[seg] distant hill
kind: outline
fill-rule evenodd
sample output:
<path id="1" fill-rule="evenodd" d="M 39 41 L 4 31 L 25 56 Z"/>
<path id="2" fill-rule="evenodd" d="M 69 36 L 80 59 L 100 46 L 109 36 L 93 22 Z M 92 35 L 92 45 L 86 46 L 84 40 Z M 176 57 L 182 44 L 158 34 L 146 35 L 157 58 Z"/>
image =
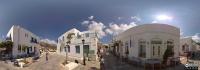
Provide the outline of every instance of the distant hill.
<path id="1" fill-rule="evenodd" d="M 41 42 L 39 43 L 41 46 L 42 47 L 50 49 L 57 49 L 56 46 L 57 48 L 56 44 L 50 44 L 45 42 Z"/>

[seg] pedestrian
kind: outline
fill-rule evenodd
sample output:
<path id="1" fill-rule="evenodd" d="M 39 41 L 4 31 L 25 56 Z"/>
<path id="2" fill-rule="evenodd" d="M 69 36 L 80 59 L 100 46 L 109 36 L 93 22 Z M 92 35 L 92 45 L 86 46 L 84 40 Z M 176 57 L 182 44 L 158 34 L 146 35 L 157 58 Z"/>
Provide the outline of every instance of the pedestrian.
<path id="1" fill-rule="evenodd" d="M 86 65 L 86 61 L 85 63 L 86 60 L 84 56 L 83 59 L 83 65 Z"/>
<path id="2" fill-rule="evenodd" d="M 46 52 L 46 61 L 48 61 L 48 52 Z"/>
<path id="3" fill-rule="evenodd" d="M 100 59 L 100 70 L 105 70 L 104 59 L 102 56 Z"/>

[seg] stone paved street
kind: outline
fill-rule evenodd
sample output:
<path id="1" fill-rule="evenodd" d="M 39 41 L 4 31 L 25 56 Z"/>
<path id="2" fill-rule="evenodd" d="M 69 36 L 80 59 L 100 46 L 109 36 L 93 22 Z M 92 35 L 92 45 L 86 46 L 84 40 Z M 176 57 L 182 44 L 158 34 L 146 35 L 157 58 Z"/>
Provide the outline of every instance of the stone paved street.
<path id="1" fill-rule="evenodd" d="M 0 70 L 17 70 L 17 68 L 12 66 L 11 64 L 8 64 L 3 61 L 0 61 Z"/>
<path id="2" fill-rule="evenodd" d="M 64 70 L 64 69 L 61 65 L 61 64 L 64 59 L 64 57 L 56 54 L 54 53 L 53 53 L 49 55 L 49 60 L 47 61 L 45 60 L 45 56 L 42 56 L 38 61 L 33 63 L 29 66 L 24 68 L 15 67 L 11 64 L 13 63 L 8 63 L 8 64 L 3 62 L 2 60 L 0 63 L 0 70 Z"/>
<path id="3" fill-rule="evenodd" d="M 39 61 L 32 64 L 28 67 L 26 67 L 22 70 L 64 70 L 64 69 L 61 65 L 61 64 L 64 59 L 64 57 L 56 54 L 57 53 L 53 53 L 49 54 L 49 59 L 50 60 L 46 61 L 46 58 L 44 54 L 43 57 L 42 57 L 38 60 Z"/>
<path id="4" fill-rule="evenodd" d="M 108 54 L 104 56 L 105 60 L 105 69 L 108 70 L 145 70 L 142 68 L 136 67 L 125 63 L 118 60 L 117 59 L 116 57 L 111 54 Z"/>
<path id="5" fill-rule="evenodd" d="M 42 56 L 38 61 L 33 63 L 29 66 L 24 68 L 14 67 L 11 62 L 5 63 L 4 61 L 0 61 L 0 70 L 62 70 L 66 69 L 60 64 L 64 61 L 65 57 L 57 54 L 56 53 L 52 53 L 49 55 L 49 59 L 47 62 L 45 59 L 45 55 Z M 144 68 L 138 67 L 131 65 L 128 64 L 124 62 L 119 61 L 116 57 L 111 54 L 108 54 L 104 56 L 105 60 L 105 70 L 144 70 Z M 77 70 L 98 70 L 100 69 L 100 65 L 98 61 L 89 61 L 91 62 L 86 62 L 87 65 L 85 66 L 81 65 Z M 179 65 L 177 66 L 164 69 L 162 70 L 183 70 L 184 68 L 184 66 L 183 65 Z M 200 61 L 197 61 L 196 59 L 195 63 L 200 63 Z M 185 59 L 184 59 L 181 61 L 185 61 Z"/>

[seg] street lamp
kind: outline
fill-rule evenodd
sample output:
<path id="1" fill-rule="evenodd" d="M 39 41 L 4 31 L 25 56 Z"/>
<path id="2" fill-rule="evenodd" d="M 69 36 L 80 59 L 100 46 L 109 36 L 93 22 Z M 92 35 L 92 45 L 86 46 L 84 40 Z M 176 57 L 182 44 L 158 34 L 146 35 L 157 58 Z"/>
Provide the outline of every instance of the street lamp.
<path id="1" fill-rule="evenodd" d="M 82 42 L 83 46 L 83 65 L 86 65 L 85 60 L 84 49 L 85 40 L 83 38 Z"/>
<path id="2" fill-rule="evenodd" d="M 69 48 L 69 44 L 68 42 L 65 48 L 66 56 L 66 61 L 65 61 L 67 65 L 68 61 L 67 63 L 68 58 L 68 54 L 67 47 L 69 50 L 68 46 Z"/>

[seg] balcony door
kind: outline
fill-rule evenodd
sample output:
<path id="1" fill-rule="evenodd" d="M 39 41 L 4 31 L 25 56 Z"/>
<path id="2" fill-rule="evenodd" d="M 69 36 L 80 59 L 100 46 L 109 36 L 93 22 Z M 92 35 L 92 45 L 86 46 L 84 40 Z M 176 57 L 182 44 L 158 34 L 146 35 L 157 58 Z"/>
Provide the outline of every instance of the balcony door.
<path id="1" fill-rule="evenodd" d="M 162 57 L 161 52 L 162 41 L 159 39 L 153 39 L 151 42 L 151 54 L 152 58 L 158 59 Z"/>

